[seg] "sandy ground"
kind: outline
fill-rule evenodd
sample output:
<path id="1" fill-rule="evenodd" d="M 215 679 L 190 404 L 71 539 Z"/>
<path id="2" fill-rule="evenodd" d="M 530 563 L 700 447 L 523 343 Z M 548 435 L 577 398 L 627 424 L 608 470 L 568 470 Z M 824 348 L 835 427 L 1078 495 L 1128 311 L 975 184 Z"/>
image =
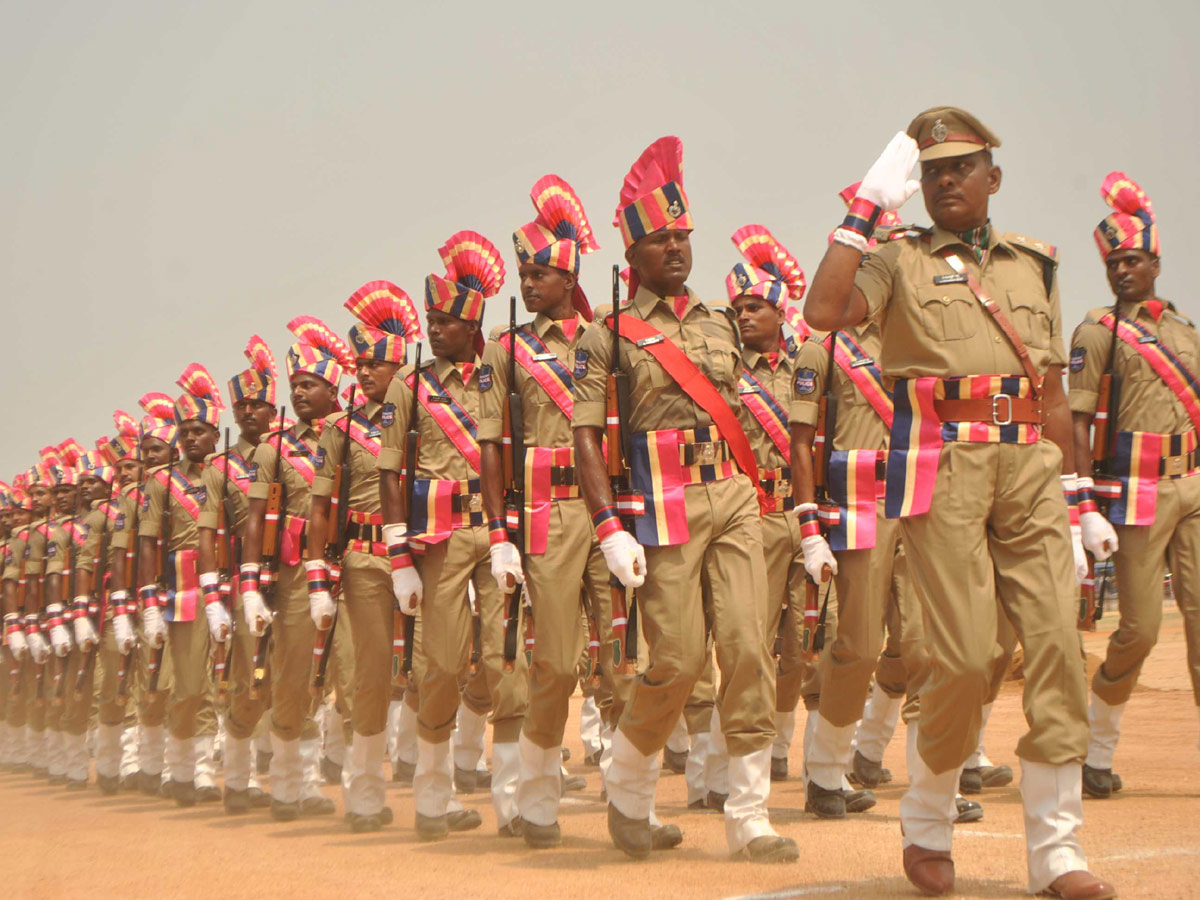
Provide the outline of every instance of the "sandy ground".
<path id="1" fill-rule="evenodd" d="M 903 789 L 903 734 L 893 739 L 885 761 L 900 780 L 879 790 L 879 804 L 870 812 L 836 823 L 803 815 L 803 791 L 797 779 L 773 787 L 771 817 L 779 831 L 797 839 L 805 856 L 798 865 L 766 867 L 728 860 L 721 816 L 688 811 L 683 776 L 665 775 L 659 784 L 659 814 L 685 831 L 683 847 L 633 864 L 613 849 L 607 837 L 598 770 L 581 765 L 577 696 L 567 739 L 573 755 L 569 770 L 587 776 L 588 789 L 565 800 L 561 813 L 565 844 L 556 851 L 531 852 L 520 841 L 498 837 L 489 798 L 480 794 L 462 798 L 483 813 L 483 829 L 430 845 L 415 841 L 410 789 L 388 788 L 397 823 L 373 835 L 353 836 L 340 821 L 340 791 L 325 789 L 339 804 L 339 817 L 275 824 L 263 810 L 238 818 L 225 817 L 219 804 L 179 811 L 172 803 L 133 795 L 70 794 L 24 775 L 0 774 L 0 840 L 4 863 L 0 882 L 5 897 L 308 897 L 687 897 L 692 898 L 836 896 L 850 898 L 915 896 L 901 869 L 898 806 Z M 1181 620 L 1172 608 L 1124 720 L 1124 735 L 1116 761 L 1126 789 L 1110 801 L 1085 801 L 1084 844 L 1094 871 L 1117 883 L 1122 897 L 1200 897 L 1200 757 L 1197 715 L 1187 678 Z M 961 897 L 1019 897 L 1025 890 L 1025 868 L 1019 793 L 1016 786 L 983 792 L 985 819 L 957 829 L 955 854 Z M 1013 748 L 1023 728 L 1019 684 L 1009 683 L 996 704 L 986 742 L 994 761 L 1018 767 Z M 1097 666 L 1116 616 L 1107 616 L 1100 631 L 1085 637 L 1090 671 Z M 796 745 L 790 760 L 793 773 L 800 771 L 801 753 Z"/>

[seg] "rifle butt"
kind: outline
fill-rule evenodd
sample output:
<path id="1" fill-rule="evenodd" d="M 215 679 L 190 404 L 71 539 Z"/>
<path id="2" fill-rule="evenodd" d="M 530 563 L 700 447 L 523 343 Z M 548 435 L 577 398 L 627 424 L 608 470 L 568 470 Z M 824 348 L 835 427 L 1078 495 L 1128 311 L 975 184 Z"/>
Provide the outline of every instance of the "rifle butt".
<path id="1" fill-rule="evenodd" d="M 407 679 L 404 661 L 406 653 L 406 621 L 407 617 L 397 608 L 393 608 L 391 675 L 391 683 L 393 688 L 404 688 L 407 684 Z"/>

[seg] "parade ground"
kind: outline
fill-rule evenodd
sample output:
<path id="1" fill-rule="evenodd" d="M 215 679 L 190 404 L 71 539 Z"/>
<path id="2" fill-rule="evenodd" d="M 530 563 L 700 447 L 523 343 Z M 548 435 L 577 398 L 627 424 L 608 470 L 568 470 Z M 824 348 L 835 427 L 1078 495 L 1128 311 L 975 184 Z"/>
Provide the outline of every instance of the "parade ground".
<path id="1" fill-rule="evenodd" d="M 483 814 L 483 828 L 433 845 L 416 841 L 410 788 L 388 787 L 397 822 L 377 834 L 354 836 L 342 822 L 340 790 L 325 788 L 339 807 L 339 816 L 277 825 L 263 809 L 241 817 L 226 817 L 218 803 L 180 811 L 172 803 L 129 793 L 105 799 L 92 785 L 86 794 L 73 794 L 23 775 L 0 774 L 0 840 L 5 849 L 5 898 L 113 897 L 302 898 L 334 897 L 477 898 L 668 898 L 915 897 L 901 870 L 898 807 L 904 789 L 903 724 L 884 758 L 897 780 L 880 788 L 875 809 L 844 821 L 820 821 L 803 813 L 803 785 L 797 777 L 771 788 L 771 819 L 780 833 L 796 838 L 803 856 L 797 865 L 765 866 L 728 861 L 721 815 L 687 810 L 683 776 L 664 773 L 658 788 L 658 810 L 662 820 L 682 827 L 684 845 L 640 863 L 627 862 L 607 838 L 598 769 L 583 766 L 576 695 L 568 728 L 569 771 L 587 776 L 588 789 L 565 799 L 561 812 L 564 841 L 560 850 L 533 852 L 522 841 L 498 837 L 488 794 L 464 795 L 462 800 Z M 1195 744 L 1197 714 L 1187 679 L 1181 618 L 1172 606 L 1165 614 L 1162 634 L 1128 707 L 1115 769 L 1124 776 L 1124 790 L 1110 801 L 1085 800 L 1084 846 L 1093 872 L 1118 884 L 1121 898 L 1200 898 L 1200 753 Z M 977 796 L 986 809 L 982 822 L 956 828 L 957 896 L 991 898 L 1023 895 L 1025 867 L 1019 792 L 1015 784 Z M 991 759 L 1019 770 L 1013 748 L 1023 728 L 1020 681 L 1009 681 L 995 705 L 986 740 Z M 1095 670 L 1116 615 L 1108 614 L 1097 633 L 1085 635 L 1089 674 Z M 789 761 L 794 776 L 802 764 L 799 738 Z"/>

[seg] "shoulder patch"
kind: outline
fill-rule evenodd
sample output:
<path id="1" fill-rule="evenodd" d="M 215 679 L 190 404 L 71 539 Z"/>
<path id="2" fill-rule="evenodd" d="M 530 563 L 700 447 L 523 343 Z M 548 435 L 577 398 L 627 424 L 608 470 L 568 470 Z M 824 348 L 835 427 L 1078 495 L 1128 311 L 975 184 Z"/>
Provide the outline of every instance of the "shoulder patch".
<path id="1" fill-rule="evenodd" d="M 1085 363 L 1086 355 L 1086 348 L 1082 347 L 1073 347 L 1071 351 L 1069 362 L 1069 372 L 1076 373 L 1082 371 Z"/>
<path id="2" fill-rule="evenodd" d="M 389 427 L 395 423 L 396 408 L 395 404 L 391 402 L 385 402 L 381 408 L 381 419 L 380 421 L 381 427 Z"/>
<path id="3" fill-rule="evenodd" d="M 587 350 L 580 349 L 576 349 L 574 356 L 573 378 L 580 379 L 586 376 L 588 368 L 588 361 L 589 355 Z"/>
<path id="4" fill-rule="evenodd" d="M 1027 251 L 1032 254 L 1057 264 L 1058 259 L 1057 248 L 1053 245 L 1016 233 L 1005 233 L 1001 238 L 1016 247 Z"/>
<path id="5" fill-rule="evenodd" d="M 813 393 L 815 389 L 815 370 L 810 368 L 800 368 L 796 371 L 794 383 L 794 390 L 797 395 L 807 395 Z"/>
<path id="6" fill-rule="evenodd" d="M 479 387 L 481 392 L 488 392 L 494 385 L 492 367 L 490 364 L 482 364 L 477 371 Z"/>

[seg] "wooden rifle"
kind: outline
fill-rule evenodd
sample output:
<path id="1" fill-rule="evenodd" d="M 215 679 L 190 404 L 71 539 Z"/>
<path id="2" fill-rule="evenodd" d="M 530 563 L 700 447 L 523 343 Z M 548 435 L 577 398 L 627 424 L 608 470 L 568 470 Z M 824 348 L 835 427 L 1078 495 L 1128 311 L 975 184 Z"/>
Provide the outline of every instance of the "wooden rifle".
<path id="1" fill-rule="evenodd" d="M 286 494 L 283 478 L 282 439 L 284 428 L 286 407 L 281 405 L 276 433 L 276 452 L 275 469 L 269 488 L 262 532 L 261 549 L 260 589 L 263 600 L 268 610 L 274 610 L 274 599 L 277 587 L 277 568 L 280 555 L 282 538 L 285 531 L 281 521 L 286 505 Z M 265 687 L 271 626 L 269 621 L 255 646 L 250 694 L 253 699 L 259 699 Z"/>
<path id="2" fill-rule="evenodd" d="M 131 591 L 136 595 L 136 585 L 134 567 L 134 561 L 139 545 L 139 538 L 142 492 L 145 474 L 143 465 L 143 471 L 139 471 L 135 487 L 135 499 L 129 543 L 126 549 L 124 565 L 124 586 L 127 597 Z M 133 655 L 137 639 L 128 652 L 121 654 L 117 677 L 118 681 L 117 700 L 118 705 L 124 705 L 130 696 Z M 139 424 L 138 446 L 138 461 L 142 460 L 142 442 L 144 438 L 144 429 Z"/>
<path id="3" fill-rule="evenodd" d="M 97 557 L 93 560 L 92 581 L 89 592 L 88 614 L 96 634 L 95 642 L 79 666 L 73 692 L 74 701 L 79 702 L 84 700 L 85 688 L 98 656 L 103 630 L 107 604 L 107 592 L 105 587 L 107 563 L 111 542 L 111 530 L 109 526 L 109 517 L 105 513 Z M 110 493 L 108 504 L 112 502 Z"/>
<path id="4" fill-rule="evenodd" d="M 612 268 L 612 359 L 606 387 L 606 433 L 608 473 L 614 504 L 621 511 L 621 497 L 628 497 L 632 492 L 630 473 L 627 464 L 629 453 L 628 425 L 631 413 L 631 399 L 629 377 L 621 368 L 620 317 L 620 268 L 614 264 Z M 613 665 L 615 674 L 635 675 L 638 654 L 636 593 L 631 591 L 627 602 L 626 588 L 614 574 L 609 579 L 611 600 Z M 621 523 L 627 531 L 633 527 L 630 516 L 621 516 Z"/>
<path id="5" fill-rule="evenodd" d="M 815 498 L 819 508 L 831 506 L 829 491 L 829 473 L 837 416 L 837 399 L 833 389 L 836 360 L 835 351 L 837 331 L 829 334 L 829 363 L 825 389 L 818 402 L 818 424 L 814 450 L 813 477 Z M 825 627 L 832 584 L 832 570 L 826 565 L 822 571 L 822 582 L 827 582 L 823 600 L 819 602 L 819 585 L 806 573 L 806 583 L 801 650 L 803 657 L 810 661 L 815 659 L 823 648 L 825 637 Z"/>
<path id="6" fill-rule="evenodd" d="M 161 598 L 167 596 L 169 590 L 168 575 L 171 565 L 171 554 L 169 550 L 171 526 L 170 513 L 173 465 L 169 462 L 166 470 L 165 487 L 159 534 L 159 558 L 158 575 L 156 581 L 156 597 Z M 148 675 L 147 691 L 151 694 L 158 694 L 158 687 L 166 644 L 165 636 L 163 643 L 150 649 L 150 655 L 147 667 Z"/>
<path id="7" fill-rule="evenodd" d="M 1094 482 L 1110 479 L 1110 462 L 1115 451 L 1121 384 L 1120 377 L 1115 371 L 1115 359 L 1117 347 L 1120 302 L 1118 298 L 1113 304 L 1110 351 L 1105 372 L 1100 376 L 1096 412 L 1093 418 L 1091 469 Z M 1091 553 L 1087 553 L 1087 574 L 1081 586 L 1077 625 L 1080 630 L 1094 631 L 1103 614 L 1111 567 L 1107 568 L 1102 578 L 1098 596 L 1095 585 L 1095 559 Z M 1097 505 L 1103 514 L 1107 516 L 1109 497 L 1097 497 Z"/>
<path id="8" fill-rule="evenodd" d="M 508 391 L 503 409 L 502 468 L 505 485 L 505 502 L 506 524 L 509 528 L 509 535 L 523 561 L 524 535 L 524 438 L 523 407 L 516 379 L 516 343 L 517 339 L 516 298 L 514 294 L 510 299 L 509 355 L 508 366 Z M 504 627 L 503 666 L 505 671 L 512 671 L 515 667 L 523 585 L 509 577 L 509 592 L 507 596 Z"/>
<path id="9" fill-rule="evenodd" d="M 341 460 L 335 472 L 335 491 L 331 500 L 331 511 L 334 519 L 333 540 L 327 541 L 324 551 L 330 574 L 330 594 L 334 601 L 334 611 L 329 630 L 316 632 L 314 648 L 314 668 L 311 685 L 313 696 L 314 710 L 322 702 L 335 629 L 337 625 L 337 604 L 340 593 L 341 570 L 348 541 L 351 476 L 350 453 L 350 430 L 358 387 L 356 383 L 351 386 L 345 422 Z"/>
<path id="10" fill-rule="evenodd" d="M 230 430 L 227 426 L 224 431 L 224 467 L 221 504 L 219 508 L 216 550 L 220 599 L 230 619 L 229 634 L 225 642 L 218 642 L 214 648 L 212 678 L 217 687 L 218 702 L 224 702 L 228 695 L 233 655 L 229 653 L 232 643 L 235 620 L 233 598 L 233 573 L 236 568 L 233 531 L 235 517 L 229 487 L 231 452 Z"/>
<path id="11" fill-rule="evenodd" d="M 404 474 L 405 514 L 411 519 L 415 494 L 415 484 L 419 451 L 420 437 L 418 422 L 418 396 L 420 380 L 422 346 L 419 342 L 416 347 L 416 355 L 407 432 L 405 436 Z M 411 675 L 413 649 L 415 641 L 415 616 L 404 615 L 397 606 L 393 613 L 393 637 L 392 680 L 393 686 L 405 684 Z"/>

